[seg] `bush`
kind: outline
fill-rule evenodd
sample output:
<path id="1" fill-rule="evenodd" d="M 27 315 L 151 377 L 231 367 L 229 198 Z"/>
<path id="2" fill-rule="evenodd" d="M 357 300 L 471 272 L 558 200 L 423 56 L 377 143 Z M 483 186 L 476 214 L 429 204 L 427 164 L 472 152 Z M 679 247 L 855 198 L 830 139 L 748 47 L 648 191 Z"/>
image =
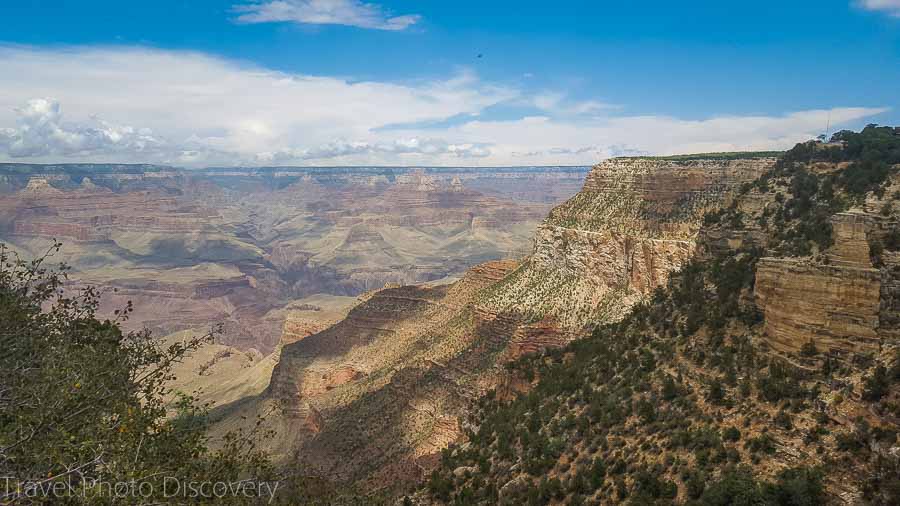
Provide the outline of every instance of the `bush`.
<path id="1" fill-rule="evenodd" d="M 732 441 L 732 442 L 740 440 L 741 436 L 740 430 L 732 426 L 730 426 L 724 430 L 722 435 L 722 439 L 726 441 Z"/>
<path id="2" fill-rule="evenodd" d="M 809 340 L 801 346 L 800 354 L 805 357 L 812 357 L 818 354 L 818 351 L 813 341 Z"/>
<path id="3" fill-rule="evenodd" d="M 864 380 L 864 388 L 862 396 L 864 400 L 875 402 L 879 401 L 888 391 L 890 384 L 890 380 L 887 369 L 882 365 L 878 365 L 873 374 Z"/>
<path id="4" fill-rule="evenodd" d="M 709 392 L 707 396 L 707 400 L 712 403 L 721 405 L 725 403 L 725 391 L 720 380 L 716 379 L 717 380 L 713 380 L 709 386 Z"/>
<path id="5" fill-rule="evenodd" d="M 884 251 L 884 247 L 881 242 L 874 238 L 870 238 L 868 242 L 869 246 L 870 254 L 870 258 L 874 266 L 879 267 L 883 266 L 883 261 L 882 256 Z"/>
<path id="6" fill-rule="evenodd" d="M 776 449 L 774 440 L 767 434 L 760 434 L 762 435 L 750 439 L 745 443 L 745 447 L 748 448 L 751 452 L 756 453 L 774 454 Z"/>
<path id="7" fill-rule="evenodd" d="M 775 483 L 756 482 L 749 469 L 741 467 L 727 471 L 720 480 L 709 485 L 700 498 L 698 504 L 714 506 L 766 504 L 780 506 L 815 506 L 824 502 L 825 494 L 821 470 L 801 467 L 784 470 L 777 475 Z"/>
<path id="8" fill-rule="evenodd" d="M 769 370 L 767 375 L 762 375 L 758 378 L 757 383 L 761 397 L 770 402 L 776 402 L 782 399 L 789 398 L 801 398 L 807 396 L 808 392 L 801 383 L 802 373 L 791 365 L 777 360 L 772 360 L 769 365 Z"/>
<path id="9" fill-rule="evenodd" d="M 900 229 L 896 228 L 892 228 L 886 235 L 883 242 L 886 249 L 890 251 L 896 251 L 900 250 Z"/>
<path id="10" fill-rule="evenodd" d="M 794 468 L 784 470 L 778 473 L 776 484 L 766 484 L 765 489 L 765 495 L 769 497 L 772 504 L 788 506 L 815 506 L 823 503 L 825 496 L 822 473 L 818 468 Z"/>
<path id="11" fill-rule="evenodd" d="M 698 504 L 706 506 L 728 506 L 738 504 L 746 505 L 759 504 L 764 504 L 764 498 L 761 488 L 748 469 L 742 468 L 735 470 L 731 470 L 726 473 L 717 481 L 709 484 L 701 496 Z"/>

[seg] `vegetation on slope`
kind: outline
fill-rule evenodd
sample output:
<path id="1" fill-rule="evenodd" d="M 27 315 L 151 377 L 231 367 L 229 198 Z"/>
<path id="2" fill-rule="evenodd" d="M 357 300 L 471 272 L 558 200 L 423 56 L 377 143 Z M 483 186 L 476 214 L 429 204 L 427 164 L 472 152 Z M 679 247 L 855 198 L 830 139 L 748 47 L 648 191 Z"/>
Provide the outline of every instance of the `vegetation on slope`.
<path id="1" fill-rule="evenodd" d="M 842 148 L 803 143 L 786 153 L 774 170 L 744 190 L 733 206 L 705 217 L 705 228 L 730 231 L 752 225 L 764 231 L 763 244 L 718 252 L 691 262 L 620 322 L 596 328 L 590 337 L 571 343 L 567 348 L 524 357 L 510 366 L 510 372 L 535 383 L 530 391 L 508 402 L 492 393 L 480 400 L 468 422 L 466 443 L 445 450 L 440 468 L 434 471 L 418 498 L 444 504 L 586 504 L 627 502 L 631 504 L 820 504 L 829 500 L 828 491 L 841 490 L 842 482 L 859 483 L 865 500 L 878 505 L 900 502 L 900 460 L 879 449 L 898 445 L 896 423 L 873 427 L 861 418 L 849 421 L 832 418 L 823 406 L 856 403 L 891 420 L 900 417 L 900 407 L 894 402 L 900 381 L 900 351 L 886 361 L 870 356 L 858 356 L 850 362 L 820 353 L 813 345 L 805 346 L 800 356 L 788 358 L 767 351 L 759 342 L 761 316 L 752 298 L 756 261 L 763 255 L 803 255 L 825 250 L 832 241 L 828 218 L 871 192 L 883 192 L 900 148 L 900 130 L 870 126 L 860 133 L 841 132 L 833 139 L 847 142 Z M 740 202 L 752 193 L 775 202 L 754 216 L 745 215 Z M 816 161 L 847 162 L 823 177 L 809 170 Z"/>
<path id="2" fill-rule="evenodd" d="M 755 226 L 764 232 L 765 242 L 699 258 L 671 277 L 667 287 L 636 307 L 622 321 L 596 328 L 591 336 L 562 349 L 522 358 L 510 366 L 510 373 L 537 381 L 531 391 L 509 402 L 493 394 L 481 399 L 467 422 L 467 443 L 447 449 L 418 498 L 457 504 L 578 504 L 627 501 L 633 504 L 819 504 L 844 480 L 863 480 L 862 491 L 871 503 L 891 504 L 900 500 L 900 461 L 881 449 L 897 445 L 896 426 L 836 420 L 820 407 L 824 403 L 839 404 L 858 394 L 865 408 L 896 420 L 899 414 L 900 357 L 858 356 L 851 362 L 824 355 L 811 345 L 796 357 L 778 357 L 757 346 L 760 315 L 752 300 L 755 264 L 762 255 L 805 255 L 821 252 L 832 243 L 828 218 L 871 195 L 883 195 L 900 159 L 900 130 L 871 126 L 859 133 L 841 132 L 834 137 L 845 146 L 800 145 L 786 153 L 773 171 L 745 189 L 734 206 L 706 217 L 706 228 L 728 231 Z M 231 434 L 211 449 L 205 411 L 186 396 L 174 405 L 165 403 L 172 365 L 203 342 L 199 339 L 163 347 L 147 333 L 122 333 L 118 322 L 96 318 L 99 294 L 90 288 L 75 296 L 61 292 L 65 270 L 48 269 L 43 258 L 27 264 L 0 250 L 0 368 L 0 473 L 27 484 L 75 483 L 72 493 L 96 503 L 118 501 L 90 482 L 149 484 L 151 493 L 130 502 L 165 502 L 165 478 L 188 482 L 283 479 L 256 448 L 253 434 Z M 308 502 L 310 482 L 292 481 L 282 499 L 295 503 Z M 751 215 L 742 210 L 742 198 L 769 196 L 775 204 Z M 28 489 L 4 489 L 2 501 L 54 502 L 47 497 L 27 497 Z M 882 248 L 900 250 L 900 235 L 888 235 Z M 823 173 L 814 167 L 819 162 L 841 164 Z M 319 497 L 335 497 L 325 486 Z"/>

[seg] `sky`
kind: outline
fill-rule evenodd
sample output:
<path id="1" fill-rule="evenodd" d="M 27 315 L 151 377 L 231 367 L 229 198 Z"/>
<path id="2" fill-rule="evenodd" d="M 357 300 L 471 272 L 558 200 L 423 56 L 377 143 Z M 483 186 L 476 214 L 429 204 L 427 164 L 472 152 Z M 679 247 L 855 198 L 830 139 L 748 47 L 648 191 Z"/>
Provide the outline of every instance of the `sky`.
<path id="1" fill-rule="evenodd" d="M 488 1 L 314 0 L 162 0 L 134 2 L 115 0 L 19 0 L 0 3 L 0 161 L 31 163 L 89 162 L 154 163 L 182 166 L 355 165 L 582 165 L 619 155 L 779 149 L 844 128 L 858 129 L 869 123 L 900 126 L 900 0 L 850 0 L 723 2 Z"/>

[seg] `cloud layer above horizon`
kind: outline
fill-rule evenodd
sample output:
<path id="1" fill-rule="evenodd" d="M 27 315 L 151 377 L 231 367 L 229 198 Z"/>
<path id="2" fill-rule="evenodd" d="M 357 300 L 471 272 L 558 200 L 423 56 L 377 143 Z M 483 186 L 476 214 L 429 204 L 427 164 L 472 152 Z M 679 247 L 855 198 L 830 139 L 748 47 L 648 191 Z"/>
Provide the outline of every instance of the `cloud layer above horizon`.
<path id="1" fill-rule="evenodd" d="M 238 15 L 235 21 L 241 23 L 289 22 L 313 25 L 342 25 L 370 29 L 396 31 L 405 29 L 419 21 L 421 17 L 417 15 L 409 15 L 393 16 L 378 4 L 364 3 L 358 0 L 267 0 L 234 5 L 233 9 Z"/>
<path id="2" fill-rule="evenodd" d="M 406 82 L 353 81 L 343 78 L 283 73 L 237 63 L 201 53 L 158 50 L 136 47 L 41 49 L 25 47 L 0 47 L 0 140 L 0 160 L 42 162 L 74 161 L 159 163 L 191 166 L 214 165 L 495 165 L 588 164 L 610 156 L 640 153 L 653 154 L 745 150 L 782 149 L 820 134 L 829 121 L 833 128 L 883 112 L 885 108 L 845 107 L 828 110 L 788 111 L 778 116 L 721 116 L 698 120 L 649 115 L 630 115 L 602 100 L 572 100 L 561 90 L 530 92 L 513 85 L 486 82 L 463 68 L 444 78 Z M 527 111 L 517 118 L 494 118 L 488 111 L 505 106 Z"/>

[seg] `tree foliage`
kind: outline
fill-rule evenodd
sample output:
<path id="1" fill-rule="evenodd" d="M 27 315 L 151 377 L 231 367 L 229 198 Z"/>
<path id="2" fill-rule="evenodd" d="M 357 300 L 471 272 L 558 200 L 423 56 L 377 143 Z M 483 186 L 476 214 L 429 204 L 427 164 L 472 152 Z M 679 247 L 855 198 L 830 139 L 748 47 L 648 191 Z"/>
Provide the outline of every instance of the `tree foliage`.
<path id="1" fill-rule="evenodd" d="M 167 384 L 172 378 L 172 366 L 209 339 L 212 334 L 165 346 L 146 332 L 123 332 L 120 325 L 131 310 L 130 306 L 116 312 L 116 320 L 97 318 L 100 293 L 91 287 L 76 292 L 64 288 L 67 270 L 65 266 L 48 267 L 49 259 L 61 246 L 57 243 L 42 257 L 26 263 L 0 245 L 0 369 L 0 474 L 19 483 L 48 485 L 63 481 L 74 487 L 66 493 L 97 504 L 112 501 L 108 490 L 90 483 L 148 483 L 140 490 L 153 492 L 151 497 L 139 497 L 145 503 L 165 496 L 164 479 L 171 483 L 235 481 L 243 479 L 270 480 L 275 471 L 255 444 L 257 434 L 231 433 L 210 450 L 205 409 L 188 396 L 177 396 L 175 402 Z M 15 501 L 22 498 L 55 502 L 59 497 L 29 498 L 27 489 L 8 487 L 0 501 Z"/>

